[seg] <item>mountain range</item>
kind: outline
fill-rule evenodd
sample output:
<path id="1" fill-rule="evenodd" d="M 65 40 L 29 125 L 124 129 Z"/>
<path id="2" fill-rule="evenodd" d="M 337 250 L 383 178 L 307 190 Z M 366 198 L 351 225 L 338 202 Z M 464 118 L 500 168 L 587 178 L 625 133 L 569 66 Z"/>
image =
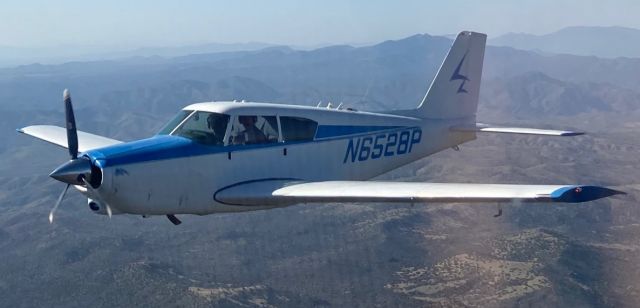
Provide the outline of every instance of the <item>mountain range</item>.
<path id="1" fill-rule="evenodd" d="M 635 58 L 640 57 L 640 30 L 636 29 L 616 26 L 605 27 L 585 26 L 574 26 L 565 28 L 548 34 L 540 35 L 536 35 L 524 33 L 509 33 L 490 39 L 488 43 L 497 46 L 506 46 L 526 50 L 530 50 L 545 53 L 568 54 L 576 55 L 593 56 L 608 58 L 626 57 Z"/>

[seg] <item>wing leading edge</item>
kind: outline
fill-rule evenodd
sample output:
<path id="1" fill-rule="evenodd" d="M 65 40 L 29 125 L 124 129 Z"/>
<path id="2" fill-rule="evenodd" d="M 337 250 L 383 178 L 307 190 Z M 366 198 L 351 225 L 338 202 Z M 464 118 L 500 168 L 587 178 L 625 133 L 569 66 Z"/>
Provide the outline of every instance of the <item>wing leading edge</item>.
<path id="1" fill-rule="evenodd" d="M 382 182 L 370 181 L 335 181 L 313 182 L 298 182 L 286 180 L 272 180 L 256 181 L 235 185 L 222 189 L 215 194 L 214 198 L 219 202 L 231 205 L 257 206 L 261 205 L 276 206 L 300 203 L 343 202 L 391 202 L 410 203 L 433 202 L 465 202 L 469 203 L 518 201 L 531 202 L 555 202 L 574 203 L 585 202 L 624 193 L 607 187 L 583 185 L 527 185 L 493 184 L 441 183 Z"/>
<path id="2" fill-rule="evenodd" d="M 583 135 L 584 132 L 557 130 L 531 128 L 513 127 L 509 127 L 493 125 L 478 123 L 474 125 L 456 126 L 449 128 L 453 131 L 472 132 L 504 133 L 536 135 L 555 136 L 572 136 Z"/>
<path id="3" fill-rule="evenodd" d="M 57 145 L 66 148 L 67 146 L 67 140 L 66 129 L 61 127 L 49 125 L 35 125 L 22 128 L 17 130 L 19 132 Z M 92 149 L 100 148 L 120 143 L 121 141 L 89 133 L 78 131 L 78 146 L 81 153 Z"/>

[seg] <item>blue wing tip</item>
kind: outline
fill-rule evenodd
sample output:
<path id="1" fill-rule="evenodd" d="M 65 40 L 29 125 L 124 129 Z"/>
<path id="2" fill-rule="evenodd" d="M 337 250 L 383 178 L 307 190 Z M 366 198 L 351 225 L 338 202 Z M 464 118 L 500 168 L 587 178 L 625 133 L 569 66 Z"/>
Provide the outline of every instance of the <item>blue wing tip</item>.
<path id="1" fill-rule="evenodd" d="M 585 135 L 585 132 L 578 132 L 570 131 L 568 132 L 562 133 L 561 136 L 574 136 Z"/>
<path id="2" fill-rule="evenodd" d="M 626 193 L 621 191 L 599 186 L 579 185 L 577 186 L 569 186 L 558 189 L 549 194 L 553 201 L 560 202 L 575 203 L 586 202 L 617 195 L 625 195 Z"/>

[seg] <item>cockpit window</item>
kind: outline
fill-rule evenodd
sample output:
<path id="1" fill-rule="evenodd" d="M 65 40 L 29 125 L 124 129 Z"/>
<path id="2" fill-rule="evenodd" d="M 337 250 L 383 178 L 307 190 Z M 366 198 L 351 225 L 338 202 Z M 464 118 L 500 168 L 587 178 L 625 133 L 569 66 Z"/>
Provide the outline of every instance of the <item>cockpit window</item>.
<path id="1" fill-rule="evenodd" d="M 239 115 L 241 116 L 236 117 L 233 124 L 231 132 L 231 137 L 229 141 L 230 144 L 239 145 L 274 143 L 278 141 L 278 129 L 276 116 Z"/>
<path id="2" fill-rule="evenodd" d="M 227 115 L 200 111 L 196 111 L 179 127 L 172 134 L 190 139 L 198 143 L 206 145 L 216 145 L 220 146 L 224 144 L 224 137 L 230 117 Z"/>
<path id="3" fill-rule="evenodd" d="M 167 135 L 171 133 L 183 120 L 193 112 L 192 110 L 182 110 L 161 129 L 158 134 L 161 135 Z"/>

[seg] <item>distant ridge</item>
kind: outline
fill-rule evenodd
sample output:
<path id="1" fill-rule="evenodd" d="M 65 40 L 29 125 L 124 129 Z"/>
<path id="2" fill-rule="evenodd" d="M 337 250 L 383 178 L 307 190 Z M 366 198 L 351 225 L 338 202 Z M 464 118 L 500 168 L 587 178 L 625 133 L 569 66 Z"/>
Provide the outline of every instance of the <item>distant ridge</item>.
<path id="1" fill-rule="evenodd" d="M 35 47 L 28 48 L 5 46 L 0 45 L 0 67 L 9 67 L 36 63 L 53 64 L 60 64 L 72 61 L 99 61 L 139 57 L 176 57 L 194 54 L 213 53 L 245 51 L 254 51 L 266 48 L 279 46 L 280 45 L 258 42 L 247 42 L 245 43 L 205 43 L 201 44 L 170 47 L 145 47 L 128 50 L 112 50 L 109 48 L 97 46 L 75 46 Z"/>
<path id="2" fill-rule="evenodd" d="M 523 33 L 509 33 L 489 40 L 489 44 L 497 46 L 506 46 L 526 50 L 534 50 L 551 53 L 555 53 L 602 57 L 606 58 L 627 57 L 640 58 L 640 30 L 636 29 L 616 26 L 606 27 L 598 27 L 576 26 L 574 27 L 567 27 L 555 32 L 543 35 L 535 35 Z"/>

